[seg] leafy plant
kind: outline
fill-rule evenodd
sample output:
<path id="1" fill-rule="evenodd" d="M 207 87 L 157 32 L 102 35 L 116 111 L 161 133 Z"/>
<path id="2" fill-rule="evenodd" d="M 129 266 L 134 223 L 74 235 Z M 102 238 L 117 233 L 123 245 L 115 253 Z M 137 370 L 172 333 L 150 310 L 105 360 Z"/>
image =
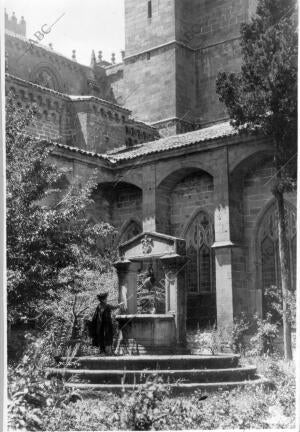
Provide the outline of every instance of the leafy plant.
<path id="1" fill-rule="evenodd" d="M 160 378 L 156 376 L 152 379 L 148 379 L 146 383 L 137 390 L 133 391 L 129 397 L 127 396 L 122 399 L 122 409 L 121 424 L 125 429 L 134 430 L 150 430 L 153 426 L 161 417 L 160 409 L 161 403 L 168 393 L 167 389 Z"/>
<path id="2" fill-rule="evenodd" d="M 149 313 L 159 313 L 159 311 L 164 311 L 165 305 L 165 288 L 161 281 L 157 283 L 155 281 L 153 284 L 149 283 L 149 278 L 148 271 L 138 273 L 137 284 L 137 311 L 142 314 Z"/>
<path id="3" fill-rule="evenodd" d="M 45 367 L 51 365 L 51 347 L 49 338 L 34 338 L 29 334 L 26 335 L 29 340 L 29 346 L 25 354 L 17 366 L 8 368 L 8 423 L 11 428 L 21 430 L 44 430 L 45 425 L 44 420 L 44 409 L 51 408 L 62 406 L 70 401 L 71 392 L 65 388 L 62 381 L 54 378 L 50 381 L 45 378 Z"/>
<path id="4" fill-rule="evenodd" d="M 212 328 L 203 330 L 196 330 L 187 332 L 187 341 L 189 346 L 194 350 L 200 353 L 204 353 L 208 352 L 213 355 L 224 352 L 228 348 L 230 344 L 230 335 L 226 329 L 221 327 L 213 326 Z"/>
<path id="5" fill-rule="evenodd" d="M 277 337 L 279 332 L 277 324 L 272 323 L 272 315 L 268 313 L 266 319 L 261 319 L 255 316 L 257 328 L 256 333 L 251 337 L 250 341 L 251 349 L 251 353 L 254 355 L 261 355 L 265 353 L 269 354 L 273 354 L 275 350 L 275 346 L 274 342 Z"/>
<path id="6" fill-rule="evenodd" d="M 264 355 L 256 357 L 251 356 L 244 359 L 245 364 L 255 364 L 258 368 L 258 372 L 268 378 L 273 384 L 272 388 L 262 386 L 226 391 L 219 390 L 205 395 L 198 391 L 191 394 L 180 395 L 168 394 L 168 386 L 164 387 L 167 393 L 155 400 L 156 408 L 147 410 L 150 420 L 146 415 L 146 422 L 139 423 L 139 420 L 132 410 L 135 404 L 142 404 L 143 390 L 140 394 L 138 389 L 131 393 L 126 393 L 122 396 L 98 392 L 96 398 L 92 396 L 69 404 L 59 404 L 55 407 L 43 408 L 43 418 L 47 430 L 87 430 L 91 431 L 104 430 L 121 430 L 138 428 L 141 424 L 153 430 L 207 430 L 224 429 L 228 430 L 249 429 L 295 429 L 295 372 L 293 362 L 287 362 L 277 357 Z M 125 421 L 136 418 L 136 423 Z M 144 389 L 151 387 L 150 381 Z"/>
<path id="7" fill-rule="evenodd" d="M 273 318 L 273 322 L 281 323 L 283 314 L 282 301 L 282 293 L 281 289 L 274 285 L 272 285 L 265 289 L 264 294 L 264 300 L 266 305 L 266 309 L 272 314 Z M 296 328 L 296 291 L 288 291 L 286 298 L 287 310 L 286 312 L 288 321 L 289 321 L 292 328 Z"/>
<path id="8" fill-rule="evenodd" d="M 242 312 L 238 317 L 234 317 L 233 328 L 231 334 L 231 341 L 230 345 L 234 353 L 241 353 L 245 354 L 246 348 L 247 348 L 246 335 L 249 334 L 249 330 L 253 327 L 253 323 L 249 317 L 246 313 Z"/>
<path id="9" fill-rule="evenodd" d="M 105 244 L 110 244 L 109 239 L 114 236 L 115 230 L 107 223 L 92 224 L 86 215 L 93 204 L 92 194 L 96 184 L 93 176 L 82 185 L 79 177 L 71 180 L 68 172 L 57 168 L 51 157 L 53 146 L 48 143 L 39 141 L 28 135 L 28 129 L 35 120 L 35 111 L 31 107 L 25 112 L 16 105 L 13 95 L 9 95 L 6 106 L 6 148 L 7 162 L 6 166 L 7 182 L 7 283 L 8 319 L 13 323 L 35 320 L 41 316 L 52 300 L 57 301 L 68 291 L 73 291 L 75 296 L 82 288 L 87 272 L 94 272 L 99 275 L 109 268 L 114 255 L 114 249 L 108 250 Z M 97 246 L 102 239 L 102 249 Z"/>

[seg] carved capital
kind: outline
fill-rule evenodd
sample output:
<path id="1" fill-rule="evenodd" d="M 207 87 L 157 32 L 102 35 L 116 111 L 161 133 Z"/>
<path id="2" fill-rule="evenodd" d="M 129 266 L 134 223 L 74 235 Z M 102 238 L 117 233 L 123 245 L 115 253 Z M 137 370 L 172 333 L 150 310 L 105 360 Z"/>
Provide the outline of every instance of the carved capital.
<path id="1" fill-rule="evenodd" d="M 113 263 L 113 264 L 116 269 L 117 269 L 118 273 L 127 272 L 131 263 L 133 263 L 129 260 L 122 260 L 118 261 Z"/>

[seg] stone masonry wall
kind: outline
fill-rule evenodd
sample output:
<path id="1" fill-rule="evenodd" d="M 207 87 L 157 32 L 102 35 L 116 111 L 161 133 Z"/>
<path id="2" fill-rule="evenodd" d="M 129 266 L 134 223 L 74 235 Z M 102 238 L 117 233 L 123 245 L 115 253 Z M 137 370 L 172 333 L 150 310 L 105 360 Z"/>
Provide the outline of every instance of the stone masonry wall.
<path id="1" fill-rule="evenodd" d="M 123 183 L 118 184 L 116 183 L 100 183 L 97 190 L 94 192 L 93 197 L 94 204 L 89 208 L 89 213 L 94 221 L 103 221 L 112 224 L 116 229 L 120 230 L 123 225 L 131 219 L 135 220 L 141 223 L 142 221 L 142 191 L 138 188 L 132 185 Z"/>
<path id="2" fill-rule="evenodd" d="M 125 129 L 126 135 L 126 147 L 130 147 L 137 144 L 152 141 L 159 138 L 160 136 L 158 131 L 152 127 L 144 123 L 129 119 L 126 123 Z"/>
<path id="3" fill-rule="evenodd" d="M 73 108 L 75 115 L 80 123 L 85 140 L 85 144 L 83 148 L 93 152 L 102 153 L 115 148 L 125 145 L 125 124 L 128 117 L 128 112 L 117 109 L 112 105 L 103 103 L 96 99 L 87 100 L 83 99 L 82 100 L 78 99 L 73 101 Z"/>
<path id="4" fill-rule="evenodd" d="M 194 118 L 194 122 L 203 125 L 220 120 L 227 117 L 226 109 L 219 102 L 216 93 L 216 78 L 219 71 L 230 71 L 235 72 L 240 69 L 241 58 L 239 45 L 240 27 L 241 23 L 249 20 L 249 8 L 253 9 L 252 1 L 246 0 L 177 0 L 176 7 L 177 12 L 176 39 L 197 50 L 195 56 L 194 77 L 195 85 L 191 79 L 186 79 L 187 94 L 193 88 L 195 96 L 195 106 L 193 106 L 193 98 L 190 97 L 190 107 Z M 192 68 L 186 61 L 182 61 L 182 68 Z M 182 111 L 180 105 L 177 110 Z M 179 88 L 178 93 L 181 93 Z"/>
<path id="5" fill-rule="evenodd" d="M 271 191 L 272 183 L 272 177 L 274 174 L 274 169 L 270 160 L 268 161 L 263 161 L 259 164 L 250 168 L 242 181 L 242 225 L 243 236 L 240 243 L 243 247 L 233 248 L 233 264 L 232 268 L 233 276 L 234 304 L 235 313 L 242 311 L 246 311 L 252 313 L 257 310 L 261 310 L 261 288 L 259 284 L 256 250 L 256 240 L 258 219 L 264 212 L 267 206 L 273 198 Z M 296 205 L 296 194 L 290 194 L 285 197 L 292 204 Z"/>
<path id="6" fill-rule="evenodd" d="M 209 215 L 213 215 L 213 181 L 212 177 L 205 173 L 194 173 L 186 177 L 177 184 L 172 191 L 170 197 L 170 210 L 171 234 L 175 236 L 182 237 L 184 229 L 197 210 L 205 210 Z"/>
<path id="7" fill-rule="evenodd" d="M 55 92 L 51 91 L 46 92 L 37 86 L 34 86 L 21 80 L 17 80 L 8 78 L 6 85 L 6 94 L 13 94 L 18 106 L 27 109 L 34 104 L 37 106 L 37 114 L 32 125 L 28 126 L 28 132 L 31 133 L 40 139 L 56 140 L 63 137 L 62 129 L 61 118 L 62 111 L 65 111 L 68 103 L 67 99 Z"/>
<path id="8" fill-rule="evenodd" d="M 143 121 L 156 122 L 175 117 L 197 124 L 205 125 L 228 117 L 226 110 L 218 101 L 215 84 L 218 71 L 239 71 L 241 60 L 239 44 L 240 24 L 249 19 L 249 10 L 253 11 L 252 0 L 170 0 L 163 2 L 156 0 L 152 2 L 153 18 L 147 19 L 147 2 L 138 2 L 134 0 L 127 0 L 125 9 L 126 31 L 126 51 L 124 71 L 124 79 L 116 80 L 113 84 L 119 94 L 119 85 L 126 96 L 126 104 L 137 118 Z M 174 41 L 175 38 L 180 44 L 170 46 L 153 51 L 150 48 Z M 149 51 L 140 56 L 128 57 L 143 51 Z M 171 133 L 179 133 L 178 128 L 173 128 Z M 173 49 L 177 52 L 172 59 Z"/>
<path id="9" fill-rule="evenodd" d="M 124 82 L 124 63 L 120 63 L 118 64 L 112 65 L 105 68 L 105 72 L 107 77 L 107 81 L 109 84 L 112 91 L 113 97 L 114 102 L 121 106 L 126 105 L 127 98 L 127 94 Z"/>
<path id="10" fill-rule="evenodd" d="M 241 63 L 239 40 L 228 41 L 212 46 L 203 49 L 198 51 L 196 57 L 196 101 L 194 115 L 197 122 L 203 125 L 219 120 L 221 120 L 228 117 L 225 106 L 219 102 L 218 96 L 216 93 L 216 80 L 219 72 L 235 72 L 239 71 Z"/>
<path id="11" fill-rule="evenodd" d="M 12 76 L 7 76 L 6 89 L 6 94 L 13 93 L 17 104 L 26 109 L 31 106 L 36 106 L 37 113 L 32 124 L 28 128 L 28 132 L 40 139 L 44 139 L 52 141 L 58 141 L 62 143 L 98 153 L 102 153 L 119 147 L 153 140 L 158 136 L 158 132 L 146 124 L 129 119 L 129 111 L 109 102 L 103 101 L 95 97 L 73 97 L 33 84 Z"/>
<path id="12" fill-rule="evenodd" d="M 209 45 L 215 44 L 230 39 L 239 35 L 240 24 L 248 20 L 249 12 L 249 0 L 177 0 L 178 17 L 177 24 L 177 38 L 192 47 L 197 49 Z"/>
<path id="13" fill-rule="evenodd" d="M 178 44 L 176 51 L 176 116 L 182 121 L 189 121 L 193 123 L 195 118 L 196 88 L 197 77 L 196 72 L 195 52 L 179 45 Z"/>
<path id="14" fill-rule="evenodd" d="M 125 61 L 124 77 L 127 97 L 126 106 L 132 110 L 132 115 L 138 120 L 151 123 L 163 119 L 171 118 L 176 116 L 176 97 L 175 82 L 176 70 L 175 63 L 176 59 L 175 52 L 175 46 L 171 45 L 151 52 L 149 58 L 145 53 Z"/>
<path id="15" fill-rule="evenodd" d="M 138 188 L 134 186 L 127 184 L 121 184 L 114 186 L 111 192 L 111 196 L 113 196 L 112 207 L 112 213 L 111 222 L 116 228 L 120 229 L 124 223 L 126 223 L 129 219 L 133 218 L 138 221 L 142 222 L 142 191 Z"/>
<path id="16" fill-rule="evenodd" d="M 125 0 L 125 49 L 126 57 L 139 52 L 144 51 L 171 41 L 175 39 L 175 13 L 174 0 L 152 0 L 152 17 L 148 19 L 148 1 Z"/>

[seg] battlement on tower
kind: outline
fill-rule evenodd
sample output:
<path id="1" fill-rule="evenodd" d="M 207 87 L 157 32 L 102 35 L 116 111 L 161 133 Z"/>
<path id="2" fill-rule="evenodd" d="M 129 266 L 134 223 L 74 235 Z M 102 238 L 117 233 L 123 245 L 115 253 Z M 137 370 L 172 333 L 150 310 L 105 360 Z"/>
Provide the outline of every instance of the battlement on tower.
<path id="1" fill-rule="evenodd" d="M 5 10 L 5 29 L 6 29 L 22 36 L 26 37 L 26 22 L 23 15 L 19 21 L 18 20 L 15 14 L 15 12 L 13 12 L 11 17 L 10 18 L 8 14 Z"/>

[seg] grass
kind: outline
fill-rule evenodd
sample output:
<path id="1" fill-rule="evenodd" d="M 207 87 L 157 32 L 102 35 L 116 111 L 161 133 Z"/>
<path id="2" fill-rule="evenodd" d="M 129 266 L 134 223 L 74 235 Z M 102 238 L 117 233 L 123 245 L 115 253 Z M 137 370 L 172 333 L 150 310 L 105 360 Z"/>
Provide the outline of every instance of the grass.
<path id="1" fill-rule="evenodd" d="M 245 364 L 255 364 L 258 368 L 258 372 L 271 380 L 274 384 L 272 390 L 260 387 L 243 390 L 236 389 L 229 392 L 216 392 L 209 394 L 205 400 L 201 400 L 201 393 L 197 392 L 189 396 L 173 397 L 169 395 L 159 395 L 156 389 L 162 384 L 157 384 L 144 390 L 142 394 L 135 392 L 124 397 L 105 393 L 100 393 L 97 399 L 93 398 L 88 398 L 43 412 L 45 430 L 57 430 L 61 431 L 76 430 L 94 431 L 101 430 L 133 430 L 146 429 L 163 430 L 204 429 L 224 429 L 273 428 L 286 429 L 295 427 L 295 391 L 294 364 L 275 357 L 244 357 L 241 362 Z"/>

